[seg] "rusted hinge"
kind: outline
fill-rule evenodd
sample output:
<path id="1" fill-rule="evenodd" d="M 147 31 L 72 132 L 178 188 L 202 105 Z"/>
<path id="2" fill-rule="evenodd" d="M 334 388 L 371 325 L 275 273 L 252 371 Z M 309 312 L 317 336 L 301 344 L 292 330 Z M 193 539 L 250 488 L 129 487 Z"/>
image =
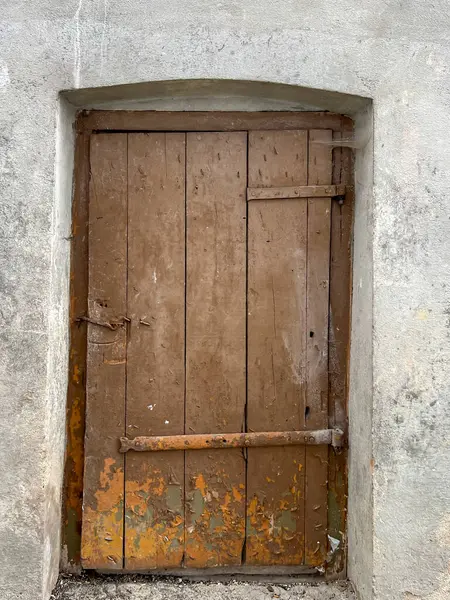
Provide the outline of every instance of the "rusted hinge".
<path id="1" fill-rule="evenodd" d="M 124 437 L 120 438 L 121 445 L 120 452 L 124 453 L 129 450 L 140 451 L 151 451 L 195 450 L 217 448 L 263 447 L 297 445 L 330 445 L 337 449 L 344 446 L 344 432 L 339 429 L 327 429 L 323 430 L 275 432 L 259 432 L 237 433 L 158 436 L 141 436 L 131 439 Z"/>
<path id="2" fill-rule="evenodd" d="M 340 185 L 322 185 L 304 186 L 282 187 L 252 188 L 247 188 L 247 201 L 253 200 L 284 199 L 307 198 L 341 197 L 345 197 L 346 192 L 350 190 L 350 186 Z"/>

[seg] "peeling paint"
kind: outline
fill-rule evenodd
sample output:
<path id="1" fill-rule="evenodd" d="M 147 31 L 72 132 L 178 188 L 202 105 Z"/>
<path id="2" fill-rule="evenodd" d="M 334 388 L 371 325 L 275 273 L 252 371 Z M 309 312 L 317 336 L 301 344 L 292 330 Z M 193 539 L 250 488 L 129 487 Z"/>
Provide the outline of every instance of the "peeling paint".
<path id="1" fill-rule="evenodd" d="M 117 467 L 116 462 L 113 458 L 106 458 L 100 475 L 99 488 L 93 497 L 93 501 L 88 505 L 83 505 L 82 555 L 81 560 L 88 568 L 98 568 L 121 569 L 123 552 L 123 529 L 124 473 L 122 467 Z"/>
<path id="2" fill-rule="evenodd" d="M 304 499 L 303 488 L 297 484 L 297 472 L 291 475 L 290 483 L 285 490 L 278 493 L 273 497 L 263 493 L 254 494 L 248 501 L 247 510 L 247 537 L 246 554 L 248 564 L 259 565 L 303 565 L 304 555 L 303 507 Z M 265 479 L 275 483 L 274 490 L 277 490 L 277 477 L 274 475 Z M 301 469 L 301 463 L 296 467 Z"/>
<path id="3" fill-rule="evenodd" d="M 244 504 L 244 497 L 245 487 L 243 483 L 234 484 L 233 474 L 224 469 L 218 469 L 213 475 L 201 473 L 191 475 L 186 496 L 186 518 L 189 534 L 186 540 L 186 566 L 197 568 L 221 566 L 240 564 L 245 533 Z"/>
<path id="4" fill-rule="evenodd" d="M 75 396 L 68 414 L 67 437 L 68 435 L 67 460 L 66 469 L 71 475 L 67 482 L 65 491 L 66 503 L 65 509 L 66 513 L 64 535 L 64 540 L 67 545 L 68 553 L 68 558 L 71 562 L 79 560 L 81 537 L 80 523 L 81 519 L 81 509 L 79 498 L 82 493 L 83 485 L 83 450 L 84 422 L 82 418 L 82 405 L 84 408 L 84 402 L 79 396 Z M 79 369 L 75 364 L 73 376 L 75 383 L 79 383 Z"/>
<path id="5" fill-rule="evenodd" d="M 296 524 L 291 511 L 281 509 L 287 505 L 281 501 L 278 507 L 277 516 L 267 510 L 264 499 L 260 500 L 255 496 L 249 501 L 247 512 L 247 553 L 248 563 L 257 565 L 278 564 L 303 564 L 303 551 L 304 537 L 302 533 L 296 531 Z M 292 552 L 292 545 L 296 546 L 297 550 Z"/>
<path id="6" fill-rule="evenodd" d="M 151 471 L 143 461 L 139 481 L 126 480 L 125 543 L 125 565 L 126 569 L 163 568 L 180 566 L 183 557 L 184 527 L 183 488 L 172 477 L 161 469 L 153 467 Z"/>

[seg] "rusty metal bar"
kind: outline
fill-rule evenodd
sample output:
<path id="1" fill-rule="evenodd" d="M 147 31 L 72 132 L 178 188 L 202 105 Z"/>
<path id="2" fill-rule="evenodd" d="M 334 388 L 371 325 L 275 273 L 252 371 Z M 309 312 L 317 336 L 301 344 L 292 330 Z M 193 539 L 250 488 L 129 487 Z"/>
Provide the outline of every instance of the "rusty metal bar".
<path id="1" fill-rule="evenodd" d="M 343 185 L 315 185 L 311 186 L 278 187 L 258 188 L 247 188 L 247 200 L 285 199 L 304 198 L 318 198 L 340 196 L 345 195 L 347 186 Z"/>
<path id="2" fill-rule="evenodd" d="M 202 449 L 252 447 L 261 447 L 299 445 L 331 445 L 336 448 L 342 447 L 344 442 L 344 433 L 338 429 L 323 430 L 276 432 L 261 432 L 187 435 L 157 436 L 141 436 L 131 439 L 124 437 L 120 438 L 121 445 L 120 452 L 124 453 L 129 450 L 140 451 L 151 451 L 196 450 Z"/>

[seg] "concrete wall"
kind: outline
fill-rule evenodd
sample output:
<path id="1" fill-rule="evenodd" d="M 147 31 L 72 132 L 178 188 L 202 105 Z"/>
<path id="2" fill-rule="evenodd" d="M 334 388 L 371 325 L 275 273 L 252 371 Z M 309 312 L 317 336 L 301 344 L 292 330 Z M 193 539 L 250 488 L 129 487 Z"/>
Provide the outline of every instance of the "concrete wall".
<path id="1" fill-rule="evenodd" d="M 349 403 L 349 464 L 350 470 L 348 500 L 348 543 L 349 547 L 348 574 L 363 600 L 372 599 L 373 553 L 373 499 L 372 464 L 373 451 L 372 428 L 373 396 L 373 197 L 373 111 L 371 105 L 355 115 L 355 138 L 359 144 L 355 154 L 355 206 L 353 252 L 353 286 L 351 332 L 350 390 Z"/>
<path id="2" fill-rule="evenodd" d="M 361 142 L 357 155 L 357 222 L 355 228 L 354 314 L 350 405 L 352 441 L 350 468 L 349 571 L 363 600 L 443 599 L 449 595 L 450 526 L 449 411 L 450 221 L 448 217 L 450 129 L 450 13 L 447 0 L 386 0 L 286 1 L 278 4 L 269 0 L 152 0 L 63 0 L 0 0 L 0 295 L 1 350 L 0 377 L 0 596 L 8 600 L 37 600 L 47 597 L 56 578 L 59 548 L 58 525 L 66 390 L 68 234 L 71 159 L 70 108 L 57 96 L 61 90 L 93 88 L 169 80 L 202 79 L 255 80 L 302 87 L 301 92 L 283 90 L 276 99 L 293 108 L 328 107 L 356 115 L 358 130 L 366 133 L 372 118 L 364 100 L 329 93 L 333 92 L 373 99 L 373 142 Z M 68 96 L 75 103 L 130 102 L 165 107 L 167 95 L 177 95 L 179 106 L 188 108 L 190 101 L 169 87 L 156 98 L 151 86 L 137 98 L 132 88 L 116 88 L 112 98 L 104 91 Z M 208 108 L 209 90 L 196 82 L 185 95 L 199 97 Z M 230 106 L 226 96 L 247 96 L 244 88 L 219 91 L 221 107 Z M 308 87 L 325 91 L 308 95 Z"/>

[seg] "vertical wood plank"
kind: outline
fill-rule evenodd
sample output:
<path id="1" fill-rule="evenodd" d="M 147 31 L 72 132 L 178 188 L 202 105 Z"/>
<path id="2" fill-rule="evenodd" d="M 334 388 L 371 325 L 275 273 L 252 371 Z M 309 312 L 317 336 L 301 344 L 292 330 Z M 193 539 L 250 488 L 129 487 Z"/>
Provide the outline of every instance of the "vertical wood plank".
<path id="1" fill-rule="evenodd" d="M 347 430 L 348 364 L 349 356 L 351 276 L 351 244 L 353 213 L 353 193 L 348 190 L 343 205 L 332 201 L 331 214 L 330 300 L 329 345 L 329 426 Z M 344 533 L 346 529 L 346 493 L 347 481 L 346 462 L 347 454 L 345 450 L 338 452 L 329 447 L 328 523 L 328 534 L 340 542 L 331 559 L 327 561 L 327 576 L 345 578 L 346 572 L 346 549 Z M 334 151 L 333 162 L 333 183 L 352 184 L 352 151 L 348 148 L 337 147 Z M 338 143 L 342 136 L 348 137 L 352 133 L 351 129 L 345 132 L 333 132 L 333 138 Z"/>
<path id="2" fill-rule="evenodd" d="M 184 433 L 184 378 L 185 228 L 185 133 L 136 133 L 128 136 L 128 316 L 131 320 L 128 347 L 127 388 L 127 433 L 130 438 L 140 435 L 171 435 Z M 181 565 L 184 549 L 184 452 L 162 452 L 149 454 L 129 453 L 126 457 L 125 567 L 130 570 L 176 567 Z"/>
<path id="3" fill-rule="evenodd" d="M 81 557 L 81 534 L 84 458 L 84 446 L 86 398 L 86 382 L 87 322 L 77 322 L 78 316 L 87 314 L 88 282 L 88 208 L 89 186 L 89 153 L 90 139 L 87 133 L 79 133 L 76 138 L 75 155 L 74 192 L 72 211 L 72 233 L 70 285 L 70 345 L 66 429 L 66 451 L 64 475 L 62 544 L 66 554 L 67 563 L 72 566 L 79 565 Z"/>
<path id="4" fill-rule="evenodd" d="M 306 429 L 328 428 L 328 335 L 331 199 L 327 198 L 308 199 L 308 253 L 307 286 L 307 409 Z M 327 497 L 328 447 L 306 447 L 305 478 L 305 552 L 306 564 L 310 566 L 321 566 L 325 562 L 327 551 Z M 310 130 L 309 137 L 308 185 L 325 184 L 331 183 L 332 173 L 331 147 L 329 143 L 332 139 L 332 130 Z"/>
<path id="5" fill-rule="evenodd" d="M 248 303 L 248 431 L 260 431 L 303 429 L 305 420 L 306 310 L 306 199 L 249 202 Z M 304 447 L 248 448 L 246 562 L 253 565 L 286 565 L 302 563 L 304 546 Z M 307 185 L 307 131 L 290 131 L 249 133 L 249 187 L 262 187 Z"/>
<path id="6" fill-rule="evenodd" d="M 186 391 L 186 433 L 232 432 L 242 430 L 244 423 L 245 392 L 246 230 L 246 167 L 247 133 L 187 133 L 187 268 Z M 186 493 L 185 566 L 190 567 L 208 567 L 240 564 L 245 532 L 245 464 L 241 449 L 186 452 Z"/>
<path id="7" fill-rule="evenodd" d="M 105 327 L 88 323 L 85 460 L 82 538 L 82 563 L 85 568 L 121 569 L 123 565 L 123 507 L 124 485 L 123 456 L 118 451 L 118 438 L 124 434 L 126 359 L 126 346 L 127 334 L 125 326 L 113 331 Z M 98 134 L 91 136 L 91 175 L 89 193 L 89 271 L 88 314 L 91 319 L 105 322 L 118 320 L 126 311 L 127 227 L 127 134 Z"/>

